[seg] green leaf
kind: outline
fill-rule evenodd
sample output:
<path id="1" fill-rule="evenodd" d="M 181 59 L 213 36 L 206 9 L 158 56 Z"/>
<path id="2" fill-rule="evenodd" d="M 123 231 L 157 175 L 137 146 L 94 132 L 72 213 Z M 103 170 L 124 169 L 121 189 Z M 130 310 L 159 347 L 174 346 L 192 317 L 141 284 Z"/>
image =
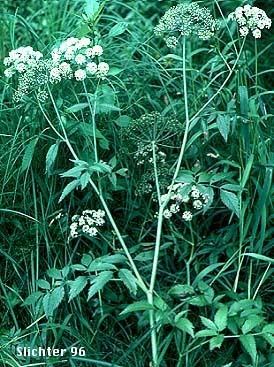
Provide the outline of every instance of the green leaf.
<path id="1" fill-rule="evenodd" d="M 127 306 L 120 314 L 121 315 L 127 314 L 128 313 L 141 311 L 152 310 L 153 308 L 153 306 L 146 301 L 137 301 Z"/>
<path id="2" fill-rule="evenodd" d="M 57 287 L 51 292 L 49 292 L 44 296 L 43 301 L 43 305 L 44 311 L 47 317 L 48 317 L 52 316 L 54 311 L 59 305 L 63 299 L 65 294 L 64 289 L 64 287 Z"/>
<path id="3" fill-rule="evenodd" d="M 87 271 L 90 272 L 102 271 L 109 270 L 115 270 L 117 269 L 114 265 L 110 263 L 104 262 L 99 258 L 94 260 L 93 260 L 89 266 L 88 265 Z"/>
<path id="4" fill-rule="evenodd" d="M 100 257 L 101 260 L 106 263 L 116 264 L 117 263 L 125 263 L 127 259 L 124 255 L 120 254 L 115 254 L 113 255 L 107 255 Z"/>
<path id="5" fill-rule="evenodd" d="M 20 171 L 23 172 L 29 168 L 33 158 L 35 147 L 38 141 L 38 138 L 35 138 L 29 142 L 25 149 L 23 157 Z"/>
<path id="6" fill-rule="evenodd" d="M 272 348 L 274 347 L 274 339 L 273 335 L 272 335 L 268 333 L 264 333 L 263 335 L 262 333 L 262 337 L 269 343 Z"/>
<path id="7" fill-rule="evenodd" d="M 220 335 L 222 334 L 219 335 L 214 337 L 210 339 L 210 344 L 209 342 L 210 347 L 210 351 L 214 350 L 216 348 L 220 348 L 224 340 L 224 335 Z"/>
<path id="8" fill-rule="evenodd" d="M 245 186 L 249 177 L 251 169 L 252 169 L 252 167 L 254 159 L 254 154 L 251 154 L 249 158 L 243 174 L 241 181 L 241 188 L 243 189 Z"/>
<path id="9" fill-rule="evenodd" d="M 245 117 L 249 116 L 248 115 L 249 109 L 248 95 L 248 91 L 246 86 L 239 86 L 238 93 L 239 91 L 240 108 L 241 114 Z"/>
<path id="10" fill-rule="evenodd" d="M 92 283 L 93 283 L 89 289 L 88 296 L 88 300 L 91 298 L 97 293 L 102 290 L 105 285 L 113 278 L 113 272 L 111 271 L 102 271 L 104 272 L 99 273 L 99 275 L 95 277 L 92 281 Z"/>
<path id="11" fill-rule="evenodd" d="M 216 325 L 219 331 L 223 331 L 227 326 L 227 324 L 228 308 L 226 305 L 222 305 L 216 313 L 214 318 L 214 322 Z"/>
<path id="12" fill-rule="evenodd" d="M 255 315 L 250 315 L 249 317 L 244 323 L 241 329 L 242 329 L 243 334 L 247 334 L 249 332 L 254 328 L 256 327 L 262 323 L 264 319 L 262 317 Z"/>
<path id="13" fill-rule="evenodd" d="M 220 196 L 222 201 L 227 208 L 228 208 L 239 217 L 240 215 L 240 211 L 239 200 L 237 196 L 234 193 L 224 190 L 221 189 Z"/>
<path id="14" fill-rule="evenodd" d="M 85 171 L 87 167 L 83 166 L 77 166 L 72 168 L 61 174 L 60 175 L 62 178 L 67 177 L 80 178 L 81 175 L 84 169 Z"/>
<path id="15" fill-rule="evenodd" d="M 110 67 L 110 69 L 108 73 L 108 76 L 115 76 L 121 73 L 124 69 L 123 69 L 116 67 Z"/>
<path id="16" fill-rule="evenodd" d="M 59 147 L 59 143 L 52 144 L 48 151 L 46 157 L 46 173 L 49 175 L 53 174 L 52 173 L 53 168 L 58 152 Z"/>
<path id="17" fill-rule="evenodd" d="M 115 37 L 120 35 L 124 33 L 126 30 L 128 26 L 128 23 L 126 22 L 119 22 L 111 28 L 108 35 L 110 36 L 108 37 Z"/>
<path id="18" fill-rule="evenodd" d="M 39 288 L 48 290 L 52 287 L 50 287 L 50 283 L 47 281 L 43 279 L 38 279 L 36 283 Z"/>
<path id="19" fill-rule="evenodd" d="M 186 318 L 182 318 L 177 321 L 176 320 L 175 326 L 180 329 L 180 330 L 185 332 L 192 336 L 194 339 L 194 326 L 191 321 Z"/>
<path id="20" fill-rule="evenodd" d="M 38 292 L 34 292 L 29 295 L 26 299 L 23 304 L 23 306 L 27 306 L 36 304 L 36 303 L 43 295 L 44 294 L 40 291 L 36 291 Z"/>
<path id="21" fill-rule="evenodd" d="M 203 329 L 205 330 L 198 331 L 195 335 L 195 337 L 199 338 L 200 337 L 216 336 L 217 335 L 217 331 L 216 330 L 208 329 Z"/>
<path id="22" fill-rule="evenodd" d="M 183 285 L 179 284 L 174 286 L 168 291 L 169 296 L 170 295 L 176 297 L 183 297 L 190 296 L 194 294 L 195 294 L 194 288 L 193 287 L 188 285 Z"/>
<path id="23" fill-rule="evenodd" d="M 194 182 L 194 180 L 192 172 L 185 170 L 181 170 L 179 173 L 177 179 L 176 177 L 176 182 L 188 183 L 190 184 Z"/>
<path id="24" fill-rule="evenodd" d="M 137 291 L 137 281 L 136 279 L 130 270 L 126 269 L 121 269 L 118 274 L 119 277 L 124 284 L 133 295 L 136 295 Z"/>
<path id="25" fill-rule="evenodd" d="M 84 109 L 85 109 L 90 106 L 89 105 L 88 103 L 78 103 L 80 104 L 76 104 L 66 109 L 66 112 L 69 113 L 75 113 L 83 110 Z"/>
<path id="26" fill-rule="evenodd" d="M 248 256 L 254 258 L 258 260 L 266 261 L 266 262 L 274 264 L 272 263 L 274 263 L 274 259 L 266 256 L 254 253 L 246 253 L 241 256 Z"/>
<path id="27" fill-rule="evenodd" d="M 90 19 L 94 18 L 98 11 L 100 6 L 100 4 L 98 0 L 86 0 L 86 4 L 84 10 L 88 18 Z"/>
<path id="28" fill-rule="evenodd" d="M 249 334 L 245 335 L 241 335 L 240 337 L 240 341 L 243 347 L 247 353 L 251 356 L 253 363 L 255 363 L 257 354 L 257 351 L 255 339 L 253 335 Z"/>
<path id="29" fill-rule="evenodd" d="M 74 298 L 84 289 L 87 284 L 88 280 L 88 277 L 84 276 L 79 276 L 74 280 L 69 282 L 69 288 L 70 286 L 69 295 L 69 302 Z"/>
<path id="30" fill-rule="evenodd" d="M 59 203 L 79 185 L 79 180 L 75 180 L 71 181 L 69 184 L 68 183 L 65 187 L 58 202 Z"/>
<path id="31" fill-rule="evenodd" d="M 228 115 L 218 115 L 217 120 L 217 126 L 221 134 L 225 141 L 226 142 L 227 142 L 229 133 L 230 131 L 230 116 Z"/>
<path id="32" fill-rule="evenodd" d="M 90 174 L 89 172 L 85 172 L 81 175 L 80 180 L 81 190 L 84 190 L 87 186 L 89 182 L 90 178 Z"/>
<path id="33" fill-rule="evenodd" d="M 216 263 L 208 266 L 199 273 L 195 279 L 193 283 L 193 287 L 194 286 L 205 277 L 205 276 L 224 264 L 225 263 Z"/>
<path id="34" fill-rule="evenodd" d="M 112 171 L 112 167 L 107 164 L 108 163 L 102 162 L 99 162 L 95 163 L 89 167 L 89 171 L 92 172 L 107 173 L 111 173 Z"/>
<path id="35" fill-rule="evenodd" d="M 82 264 L 86 267 L 88 267 L 91 263 L 93 260 L 92 256 L 89 254 L 83 254 L 82 258 L 81 259 L 81 264 Z"/>
<path id="36" fill-rule="evenodd" d="M 264 327 L 262 331 L 263 333 L 267 333 L 274 334 L 274 323 L 270 323 L 272 324 L 269 324 L 265 326 Z"/>
<path id="37" fill-rule="evenodd" d="M 213 321 L 212 321 L 209 319 L 202 316 L 200 316 L 200 318 L 204 326 L 208 328 L 208 329 L 217 330 L 217 328 Z"/>
<path id="38" fill-rule="evenodd" d="M 129 126 L 132 120 L 132 118 L 126 115 L 123 115 L 121 116 L 116 120 L 115 121 L 116 124 L 121 127 L 125 127 Z"/>
<path id="39" fill-rule="evenodd" d="M 96 109 L 95 109 L 97 114 L 104 113 L 108 113 L 114 111 L 120 112 L 120 108 L 115 106 L 115 93 L 111 87 L 107 85 L 102 85 L 98 87 L 97 92 L 96 94 L 92 94 L 88 93 L 87 95 L 89 98 L 90 102 L 93 106 L 96 105 Z"/>
<path id="40" fill-rule="evenodd" d="M 51 268 L 47 270 L 47 275 L 52 278 L 59 279 L 59 280 L 63 278 L 62 277 L 61 271 L 55 268 Z"/>

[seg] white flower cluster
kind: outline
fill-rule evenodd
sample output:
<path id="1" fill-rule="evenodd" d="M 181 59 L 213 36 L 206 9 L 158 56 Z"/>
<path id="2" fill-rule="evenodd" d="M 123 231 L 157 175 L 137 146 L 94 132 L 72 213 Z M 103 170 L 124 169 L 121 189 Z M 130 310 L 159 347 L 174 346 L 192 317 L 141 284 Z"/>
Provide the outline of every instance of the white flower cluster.
<path id="1" fill-rule="evenodd" d="M 85 234 L 89 236 L 94 237 L 96 236 L 98 232 L 98 228 L 96 227 L 102 227 L 105 223 L 105 213 L 103 210 L 99 209 L 100 210 L 84 210 L 81 215 L 74 215 L 72 218 L 72 222 L 70 226 L 70 236 L 71 238 L 75 238 L 81 235 L 81 234 Z"/>
<path id="2" fill-rule="evenodd" d="M 99 78 L 105 78 L 109 70 L 109 65 L 104 62 L 96 63 L 96 57 L 100 57 L 103 53 L 103 48 L 99 45 L 91 46 L 91 41 L 89 38 L 85 37 L 79 39 L 74 37 L 70 37 L 64 41 L 57 47 L 52 50 L 51 54 L 51 58 L 54 66 L 50 72 L 50 78 L 51 82 L 59 82 L 63 78 L 70 78 L 74 77 L 77 81 L 83 81 L 89 75 L 95 75 Z"/>
<path id="3" fill-rule="evenodd" d="M 213 17 L 208 9 L 204 7 L 201 7 L 196 3 L 185 4 L 187 3 L 174 6 L 169 9 L 160 20 L 159 24 L 155 28 L 155 34 L 159 36 L 167 36 L 165 40 L 168 47 L 176 47 L 177 44 L 181 36 L 197 35 L 201 40 L 207 40 L 212 37 L 218 28 L 219 24 Z"/>
<path id="4" fill-rule="evenodd" d="M 32 47 L 28 46 L 26 47 L 20 47 L 16 49 L 9 52 L 9 56 L 5 58 L 3 62 L 6 67 L 9 67 L 4 71 L 4 75 L 8 78 L 12 77 L 14 74 L 18 72 L 20 74 L 24 72 L 29 68 L 35 66 L 40 59 L 44 57 L 42 53 L 38 51 L 34 51 Z"/>
<path id="5" fill-rule="evenodd" d="M 168 209 L 165 209 L 163 214 L 165 218 L 169 219 L 170 218 L 181 210 L 181 206 L 187 206 L 189 210 L 183 211 L 182 216 L 183 220 L 187 221 L 191 221 L 193 217 L 193 210 L 200 210 L 204 208 L 208 204 L 209 200 L 208 195 L 201 193 L 198 188 L 194 185 L 189 188 L 189 190 L 185 191 L 185 187 L 189 184 L 180 183 L 173 185 L 170 199 L 172 202 Z M 167 194 L 161 196 L 161 201 L 164 202 L 167 198 Z"/>
<path id="6" fill-rule="evenodd" d="M 42 53 L 38 51 L 34 51 L 32 47 L 21 47 L 9 52 L 9 56 L 4 59 L 4 65 L 7 67 L 4 74 L 8 79 L 17 73 L 19 74 L 18 83 L 18 87 L 13 96 L 15 102 L 20 102 L 27 95 L 35 91 L 39 101 L 44 102 L 48 98 L 47 87 L 48 82 L 55 84 L 61 82 L 62 80 L 74 78 L 78 81 L 82 81 L 91 75 L 101 79 L 105 78 L 109 70 L 109 65 L 104 62 L 99 62 L 98 58 L 103 54 L 103 48 L 99 45 L 91 46 L 91 39 L 84 37 L 80 39 L 71 37 L 64 41 L 57 47 L 52 50 L 50 58 L 44 58 Z"/>
<path id="7" fill-rule="evenodd" d="M 255 39 L 256 38 L 261 38 L 261 31 L 265 28 L 269 29 L 272 23 L 270 18 L 266 15 L 265 11 L 257 7 L 253 7 L 250 5 L 246 5 L 242 7 L 237 7 L 235 11 L 228 15 L 228 19 L 236 21 L 240 27 L 239 30 L 241 36 L 245 37 L 249 34 L 250 30 Z"/>

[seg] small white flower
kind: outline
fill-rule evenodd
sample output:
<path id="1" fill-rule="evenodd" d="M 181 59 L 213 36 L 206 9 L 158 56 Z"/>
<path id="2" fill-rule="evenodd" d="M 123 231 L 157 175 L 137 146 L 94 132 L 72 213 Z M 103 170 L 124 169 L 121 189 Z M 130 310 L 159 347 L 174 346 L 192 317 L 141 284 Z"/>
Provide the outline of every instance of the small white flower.
<path id="1" fill-rule="evenodd" d="M 10 78 L 13 76 L 13 73 L 11 69 L 6 69 L 4 72 L 5 77 Z"/>
<path id="2" fill-rule="evenodd" d="M 239 30 L 241 36 L 244 37 L 248 35 L 249 31 L 250 30 L 246 27 L 241 27 Z"/>
<path id="3" fill-rule="evenodd" d="M 86 61 L 86 57 L 84 55 L 80 54 L 76 55 L 75 59 L 74 59 L 76 63 L 76 64 L 81 65 L 83 65 Z"/>
<path id="4" fill-rule="evenodd" d="M 182 218 L 186 221 L 191 221 L 193 217 L 192 213 L 189 211 L 185 211 L 182 216 Z"/>
<path id="5" fill-rule="evenodd" d="M 243 9 L 244 12 L 250 11 L 252 7 L 250 7 L 252 6 L 248 4 L 244 6 Z"/>
<path id="6" fill-rule="evenodd" d="M 240 17 L 243 17 L 243 8 L 242 7 L 238 7 L 235 11 L 235 14 L 234 12 L 236 19 L 242 18 Z"/>
<path id="7" fill-rule="evenodd" d="M 204 201 L 204 204 L 207 204 L 209 201 L 209 195 L 205 194 L 203 194 L 202 197 Z"/>
<path id="8" fill-rule="evenodd" d="M 65 42 L 68 47 L 74 45 L 75 45 L 76 42 L 78 42 L 78 38 L 73 37 L 69 37 L 71 38 L 68 38 Z"/>
<path id="9" fill-rule="evenodd" d="M 21 73 L 25 71 L 26 71 L 26 67 L 24 63 L 18 63 L 15 67 L 18 72 Z"/>
<path id="10" fill-rule="evenodd" d="M 95 56 L 101 56 L 103 53 L 103 48 L 99 45 L 95 45 L 92 49 L 92 55 Z"/>
<path id="11" fill-rule="evenodd" d="M 172 213 L 167 209 L 165 209 L 163 213 L 163 215 L 166 219 L 170 219 L 172 217 Z"/>
<path id="12" fill-rule="evenodd" d="M 89 62 L 91 63 L 87 63 L 86 68 L 86 69 L 88 72 L 88 73 L 92 74 L 96 74 L 97 70 L 97 64 L 94 62 Z"/>
<path id="13" fill-rule="evenodd" d="M 82 231 L 85 233 L 87 233 L 88 232 L 90 228 L 89 225 L 85 225 L 82 227 Z"/>
<path id="14" fill-rule="evenodd" d="M 184 203 L 188 203 L 190 199 L 191 198 L 187 195 L 183 195 L 185 196 L 182 196 L 182 202 Z"/>
<path id="15" fill-rule="evenodd" d="M 91 42 L 91 40 L 89 38 L 85 37 L 84 37 L 80 39 L 77 44 L 79 48 L 83 48 L 89 46 Z"/>
<path id="16" fill-rule="evenodd" d="M 88 234 L 93 237 L 97 235 L 98 231 L 97 228 L 93 227 L 89 228 Z"/>
<path id="17" fill-rule="evenodd" d="M 193 207 L 198 210 L 202 209 L 203 208 L 203 204 L 202 204 L 201 200 L 194 200 L 193 203 Z"/>
<path id="18" fill-rule="evenodd" d="M 108 73 L 109 69 L 109 65 L 105 62 L 100 62 L 98 65 L 98 72 L 102 75 L 106 75 Z"/>
<path id="19" fill-rule="evenodd" d="M 257 39 L 257 38 L 261 38 L 261 30 L 259 29 L 254 29 L 252 32 L 253 36 Z"/>
<path id="20" fill-rule="evenodd" d="M 173 203 L 170 207 L 170 212 L 174 214 L 178 212 L 180 209 L 178 205 L 174 204 Z"/>
<path id="21" fill-rule="evenodd" d="M 78 228 L 78 223 L 75 222 L 71 224 L 70 227 L 71 230 L 74 230 Z"/>
<path id="22" fill-rule="evenodd" d="M 59 69 L 60 68 L 54 67 L 55 68 L 51 69 L 50 74 L 50 81 L 54 83 L 55 82 L 57 82 L 61 81 L 61 73 Z"/>
<path id="23" fill-rule="evenodd" d="M 37 51 L 38 52 L 34 52 L 34 55 L 36 59 L 37 60 L 41 59 L 43 56 L 43 54 L 41 52 Z"/>
<path id="24" fill-rule="evenodd" d="M 72 60 L 74 56 L 74 49 L 71 47 L 67 48 L 67 49 L 64 55 L 64 56 L 66 60 Z"/>
<path id="25" fill-rule="evenodd" d="M 93 57 L 93 48 L 87 48 L 85 51 L 85 55 L 88 57 Z"/>
<path id="26" fill-rule="evenodd" d="M 74 74 L 75 78 L 77 81 L 81 81 L 85 79 L 86 77 L 86 71 L 82 69 L 77 69 L 79 70 L 76 70 Z"/>
<path id="27" fill-rule="evenodd" d="M 79 217 L 79 215 L 73 215 L 72 217 L 72 221 L 77 221 Z"/>
<path id="28" fill-rule="evenodd" d="M 5 66 L 9 66 L 12 62 L 12 59 L 9 57 L 5 57 L 3 63 Z"/>
<path id="29" fill-rule="evenodd" d="M 58 51 L 58 49 L 56 49 L 51 52 L 51 57 L 53 61 L 54 62 L 56 63 L 60 61 L 61 57 L 61 55 Z"/>
<path id="30" fill-rule="evenodd" d="M 193 189 L 192 187 L 191 197 L 195 198 L 193 199 L 198 199 L 200 195 L 200 191 L 196 188 Z"/>
<path id="31" fill-rule="evenodd" d="M 70 233 L 70 235 L 73 239 L 74 238 L 78 237 L 79 234 L 78 233 L 76 230 L 72 230 Z"/>
<path id="32" fill-rule="evenodd" d="M 79 220 L 78 221 L 79 225 L 82 226 L 86 224 L 85 220 L 83 216 L 80 216 Z"/>
<path id="33" fill-rule="evenodd" d="M 65 75 L 65 76 L 70 74 L 71 72 L 71 68 L 70 64 L 66 62 L 62 62 L 59 66 L 59 69 L 62 74 Z"/>
<path id="34" fill-rule="evenodd" d="M 269 18 L 268 17 L 265 21 L 265 26 L 268 30 L 270 28 L 272 24 L 272 20 Z"/>

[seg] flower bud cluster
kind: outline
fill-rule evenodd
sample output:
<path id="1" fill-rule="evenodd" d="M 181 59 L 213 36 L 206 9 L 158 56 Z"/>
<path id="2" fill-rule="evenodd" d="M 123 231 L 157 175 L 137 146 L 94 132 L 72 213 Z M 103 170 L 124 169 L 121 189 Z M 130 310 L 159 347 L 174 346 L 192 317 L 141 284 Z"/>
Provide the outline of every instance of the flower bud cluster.
<path id="1" fill-rule="evenodd" d="M 175 214 L 181 211 L 182 207 L 188 210 L 184 210 L 182 214 L 182 219 L 185 221 L 191 221 L 193 217 L 193 211 L 197 210 L 198 211 L 203 209 L 209 202 L 209 198 L 207 194 L 202 194 L 199 190 L 197 186 L 193 185 L 186 192 L 185 188 L 189 184 L 180 183 L 173 185 L 171 194 L 170 199 L 171 203 L 167 209 L 165 209 L 163 214 L 165 218 L 169 219 Z M 161 202 L 166 202 L 168 194 L 166 194 L 161 196 Z"/>
<path id="2" fill-rule="evenodd" d="M 271 19 L 266 15 L 265 11 L 257 7 L 253 7 L 250 5 L 244 5 L 246 6 L 236 8 L 235 11 L 228 15 L 228 19 L 236 21 L 240 27 L 239 30 L 241 37 L 245 37 L 251 32 L 254 38 L 261 38 L 261 32 L 264 28 L 269 29 L 272 23 Z"/>
<path id="3" fill-rule="evenodd" d="M 85 234 L 91 237 L 95 237 L 97 235 L 98 231 L 98 227 L 104 226 L 105 222 L 105 211 L 104 211 L 100 209 L 98 210 L 84 210 L 81 215 L 74 215 L 72 218 L 72 222 L 70 226 L 70 238 L 75 238 L 81 235 L 81 234 Z"/>
<path id="4" fill-rule="evenodd" d="M 153 164 L 153 149 L 152 144 L 146 145 L 142 143 L 138 142 L 138 149 L 136 153 L 134 154 L 134 158 L 136 161 L 138 166 L 145 165 L 143 164 L 147 163 Z M 155 146 L 156 156 L 156 160 L 157 164 L 164 164 L 165 162 L 166 157 L 166 153 L 162 151 L 159 151 L 159 150 L 158 146 Z"/>
<path id="5" fill-rule="evenodd" d="M 218 28 L 219 24 L 213 17 L 208 9 L 204 7 L 200 7 L 197 3 L 192 3 L 188 4 L 180 4 L 169 9 L 160 20 L 159 24 L 155 28 L 155 34 L 159 36 L 166 36 L 165 40 L 168 47 L 176 47 L 177 44 L 181 36 L 186 36 L 194 35 L 203 40 L 207 40 L 212 37 Z"/>

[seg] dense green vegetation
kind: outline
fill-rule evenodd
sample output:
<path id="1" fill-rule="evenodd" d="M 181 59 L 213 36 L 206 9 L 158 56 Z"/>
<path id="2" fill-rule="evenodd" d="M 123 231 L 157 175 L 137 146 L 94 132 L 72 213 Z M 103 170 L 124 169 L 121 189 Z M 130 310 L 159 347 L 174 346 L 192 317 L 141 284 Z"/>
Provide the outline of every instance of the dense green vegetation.
<path id="1" fill-rule="evenodd" d="M 254 25 L 239 25 L 231 13 L 248 3 L 241 0 L 188 2 L 166 13 L 177 1 L 62 0 L 2 0 L 0 6 L 1 43 L 0 220 L 0 366 L 23 366 L 204 367 L 273 366 L 273 302 L 271 250 L 273 246 L 273 146 L 272 35 L 268 25 L 260 31 Z M 18 355 L 18 348 L 66 348 L 69 352 L 63 357 L 31 357 Z M 272 1 L 248 2 L 264 10 L 269 18 L 273 17 Z M 18 54 L 8 52 L 27 46 L 33 47 Z"/>

